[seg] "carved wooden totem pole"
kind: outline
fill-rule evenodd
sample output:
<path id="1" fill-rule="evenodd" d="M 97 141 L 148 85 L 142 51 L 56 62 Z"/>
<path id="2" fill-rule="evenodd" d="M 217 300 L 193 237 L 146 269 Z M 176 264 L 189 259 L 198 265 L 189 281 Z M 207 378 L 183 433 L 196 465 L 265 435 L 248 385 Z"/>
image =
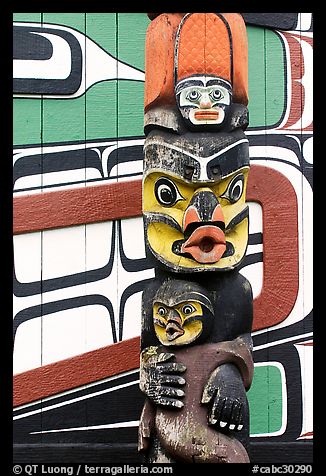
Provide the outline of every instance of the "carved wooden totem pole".
<path id="1" fill-rule="evenodd" d="M 247 36 L 245 24 L 240 14 L 192 13 L 148 14 L 152 20 L 146 35 L 145 131 L 143 189 L 143 209 L 146 243 L 154 262 L 156 277 L 143 294 L 141 342 L 140 387 L 146 396 L 139 429 L 139 448 L 148 463 L 169 463 L 173 462 L 208 463 L 249 462 L 249 412 L 246 392 L 251 384 L 253 373 L 251 330 L 252 322 L 252 293 L 250 283 L 236 270 L 247 252 L 249 215 L 245 197 L 249 166 L 249 146 L 244 131 L 248 124 Z"/>

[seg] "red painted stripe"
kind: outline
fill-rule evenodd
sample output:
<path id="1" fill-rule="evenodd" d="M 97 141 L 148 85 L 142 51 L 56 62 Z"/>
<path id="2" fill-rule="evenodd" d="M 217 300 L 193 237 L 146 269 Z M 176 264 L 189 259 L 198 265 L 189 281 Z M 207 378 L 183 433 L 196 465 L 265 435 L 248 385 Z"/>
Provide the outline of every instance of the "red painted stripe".
<path id="1" fill-rule="evenodd" d="M 311 431 L 306 433 L 305 433 L 301 435 L 300 435 L 299 439 L 305 438 L 308 437 L 313 437 L 313 431 Z"/>
<path id="2" fill-rule="evenodd" d="M 110 184 L 47 192 L 19 197 L 15 197 L 13 201 L 13 212 L 14 234 L 24 233 L 83 224 L 105 221 L 142 215 L 142 195 L 141 180 L 124 182 L 117 182 Z"/>
<path id="3" fill-rule="evenodd" d="M 120 373 L 139 368 L 140 342 L 139 336 L 80 355 L 51 364 L 40 367 L 14 376 L 13 389 L 13 398 L 14 406 L 18 406 L 24 404 L 37 400 L 74 388 L 104 379 Z"/>
<path id="4" fill-rule="evenodd" d="M 253 330 L 263 329 L 277 324 L 285 319 L 291 311 L 296 301 L 299 286 L 298 235 L 298 209 L 296 193 L 290 181 L 281 173 L 271 168 L 257 165 L 253 165 L 250 170 L 247 189 L 246 200 L 260 203 L 262 207 L 263 221 L 263 285 L 261 293 L 254 299 L 254 315 Z"/>

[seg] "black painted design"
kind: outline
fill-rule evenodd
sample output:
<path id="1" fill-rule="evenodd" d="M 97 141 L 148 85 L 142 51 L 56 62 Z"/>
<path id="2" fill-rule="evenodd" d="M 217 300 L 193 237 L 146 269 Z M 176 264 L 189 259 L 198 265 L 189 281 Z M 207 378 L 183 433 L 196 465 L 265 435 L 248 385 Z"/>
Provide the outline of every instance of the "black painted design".
<path id="1" fill-rule="evenodd" d="M 126 288 L 123 293 L 120 300 L 119 313 L 119 340 L 123 340 L 124 311 L 126 302 L 129 297 L 136 293 L 144 291 L 148 285 L 152 282 L 153 278 L 152 278 L 141 281 L 137 282 L 136 282 Z M 136 312 L 140 312 L 140 309 L 137 309 Z"/>
<path id="2" fill-rule="evenodd" d="M 246 23 L 252 25 L 270 28 L 274 29 L 287 30 L 294 30 L 297 24 L 299 13 L 287 13 L 281 12 L 283 13 L 241 13 Z"/>
<path id="3" fill-rule="evenodd" d="M 99 425 L 130 422 L 138 420 L 143 402 L 143 397 L 138 387 L 139 372 L 135 371 L 121 376 L 78 389 L 62 396 L 54 396 L 50 401 L 45 400 L 14 411 L 14 419 L 13 429 L 15 442 L 29 444 L 41 441 L 46 444 L 59 442 L 64 443 L 74 442 L 105 443 L 118 441 L 122 443 L 135 441 L 137 428 L 132 427 L 120 428 L 113 428 L 91 429 L 92 426 Z M 79 431 L 61 431 L 47 434 L 48 430 L 76 428 L 84 428 Z M 44 431 L 45 433 L 32 434 Z"/>
<path id="4" fill-rule="evenodd" d="M 24 26 L 19 26 L 14 26 L 13 32 L 14 36 L 14 44 L 20 41 L 23 34 L 28 41 L 24 43 L 20 43 L 20 46 L 15 48 L 17 57 L 14 59 L 24 60 L 29 59 L 40 60 L 40 53 L 35 53 L 38 49 L 40 45 L 40 39 L 43 33 L 57 36 L 64 40 L 70 48 L 71 58 L 69 66 L 70 72 L 67 78 L 61 79 L 28 78 L 13 78 L 13 90 L 14 94 L 51 94 L 70 95 L 75 93 L 80 86 L 82 79 L 82 52 L 81 47 L 76 37 L 67 30 L 54 28 L 45 28 L 41 26 L 37 27 L 28 25 Z M 46 54 L 49 54 L 49 47 L 47 47 Z M 47 44 L 42 40 L 41 46 Z"/>
<path id="5" fill-rule="evenodd" d="M 103 267 L 66 276 L 61 276 L 56 278 L 46 279 L 42 280 L 42 284 L 38 281 L 27 283 L 22 283 L 17 280 L 15 269 L 14 271 L 13 286 L 13 291 L 15 296 L 22 297 L 39 294 L 41 288 L 43 293 L 56 290 L 93 282 L 98 281 L 111 275 L 114 260 L 115 246 L 115 230 L 116 224 L 112 221 L 112 228 L 111 239 L 107 246 L 110 246 L 110 255 L 108 263 Z"/>
<path id="6" fill-rule="evenodd" d="M 125 255 L 124 250 L 123 244 L 122 231 L 121 220 L 118 220 L 118 224 L 117 228 L 119 248 L 119 253 L 122 267 L 128 272 L 136 272 L 141 271 L 152 268 L 153 264 L 150 259 L 150 254 L 146 246 L 145 249 L 146 258 L 130 259 Z"/>
<path id="7" fill-rule="evenodd" d="M 114 311 L 111 302 L 106 297 L 99 295 L 87 295 L 85 296 L 81 296 L 42 304 L 27 308 L 17 313 L 14 319 L 13 328 L 13 336 L 14 340 L 19 325 L 30 320 L 31 319 L 66 310 L 84 306 L 97 305 L 102 305 L 108 310 L 110 318 L 110 322 L 112 330 L 113 341 L 117 343 L 117 340 L 114 322 Z"/>
<path id="8" fill-rule="evenodd" d="M 89 141 L 82 143 L 83 147 L 78 144 L 50 145 L 35 148 L 35 154 L 31 154 L 30 151 L 33 147 L 14 149 L 14 160 L 16 154 L 18 157 L 14 163 L 13 176 L 14 186 L 18 179 L 24 177 L 45 174 L 53 172 L 66 172 L 79 169 L 84 172 L 86 168 L 98 170 L 101 179 L 109 178 L 126 177 L 134 175 L 132 168 L 133 162 L 142 161 L 143 158 L 142 145 L 134 145 L 132 141 L 139 140 L 139 138 L 128 139 L 130 145 L 119 146 L 122 140 L 107 139 L 104 144 L 100 141 Z M 113 167 L 129 162 L 131 166 L 130 172 L 114 174 L 112 172 Z M 106 170 L 103 169 L 103 155 L 108 153 L 107 164 Z M 59 185 L 58 179 L 51 185 Z M 20 190 L 29 190 L 29 187 Z M 78 183 L 73 181 L 68 184 Z M 23 154 L 26 149 L 26 155 Z M 109 152 L 110 148 L 114 149 Z"/>

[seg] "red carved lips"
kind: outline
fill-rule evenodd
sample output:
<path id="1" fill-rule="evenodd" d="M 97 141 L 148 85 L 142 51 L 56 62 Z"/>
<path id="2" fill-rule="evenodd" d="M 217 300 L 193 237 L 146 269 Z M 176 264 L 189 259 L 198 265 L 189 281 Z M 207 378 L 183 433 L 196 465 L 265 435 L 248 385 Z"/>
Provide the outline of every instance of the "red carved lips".
<path id="1" fill-rule="evenodd" d="M 194 230 L 190 236 L 182 245 L 181 252 L 190 254 L 197 262 L 205 264 L 217 262 L 223 255 L 226 249 L 226 242 L 224 232 L 218 227 L 214 225 L 202 225 Z"/>
<path id="2" fill-rule="evenodd" d="M 194 112 L 194 118 L 197 120 L 217 120 L 219 117 L 219 111 L 215 109 L 199 109 Z"/>

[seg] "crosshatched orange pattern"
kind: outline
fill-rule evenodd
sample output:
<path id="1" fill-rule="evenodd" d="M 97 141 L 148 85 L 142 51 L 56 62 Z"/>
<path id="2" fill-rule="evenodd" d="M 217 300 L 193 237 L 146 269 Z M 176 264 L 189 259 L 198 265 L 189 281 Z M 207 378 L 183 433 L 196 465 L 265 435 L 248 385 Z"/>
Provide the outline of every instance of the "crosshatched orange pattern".
<path id="1" fill-rule="evenodd" d="M 177 51 L 177 81 L 188 77 L 195 74 L 214 75 L 219 76 L 231 82 L 231 43 L 227 27 L 222 18 L 214 13 L 193 13 L 186 17 L 182 22 L 179 35 L 179 41 Z"/>

